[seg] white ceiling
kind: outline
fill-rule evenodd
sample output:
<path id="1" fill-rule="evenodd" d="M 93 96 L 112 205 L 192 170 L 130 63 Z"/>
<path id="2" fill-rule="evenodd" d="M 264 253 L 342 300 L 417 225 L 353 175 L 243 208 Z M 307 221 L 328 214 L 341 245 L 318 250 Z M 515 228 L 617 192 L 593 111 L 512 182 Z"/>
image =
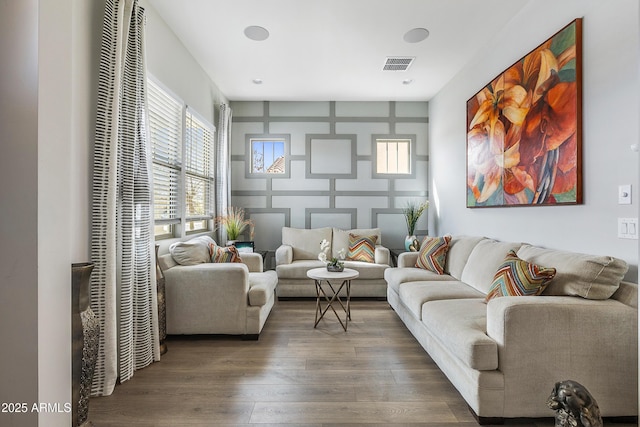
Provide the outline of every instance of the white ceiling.
<path id="1" fill-rule="evenodd" d="M 434 96 L 480 49 L 484 47 L 529 0 L 179 0 L 148 0 L 229 100 L 359 100 L 425 101 Z M 417 58 L 407 71 L 382 71 L 386 56 L 412 56 Z M 403 40 L 404 33 L 415 27 L 427 28 L 431 35 L 422 42 L 411 44 Z M 253 41 L 244 36 L 244 28 L 252 25 L 262 26 L 271 33 L 266 41 Z M 263 79 L 262 85 L 253 84 L 252 79 Z M 409 86 L 402 83 L 406 79 L 414 80 Z"/>

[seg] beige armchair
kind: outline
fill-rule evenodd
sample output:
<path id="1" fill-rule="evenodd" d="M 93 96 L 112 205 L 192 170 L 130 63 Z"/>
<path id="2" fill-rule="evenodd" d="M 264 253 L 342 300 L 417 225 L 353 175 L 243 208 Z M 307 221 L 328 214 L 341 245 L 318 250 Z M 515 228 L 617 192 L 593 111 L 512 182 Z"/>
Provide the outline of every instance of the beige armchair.
<path id="1" fill-rule="evenodd" d="M 167 334 L 218 334 L 241 335 L 246 339 L 257 339 L 275 302 L 275 290 L 277 283 L 276 271 L 264 271 L 262 256 L 257 253 L 241 253 L 242 263 L 219 263 L 207 262 L 206 254 L 203 250 L 211 239 L 207 237 L 199 237 L 185 243 L 194 256 L 184 258 L 184 253 L 166 253 L 159 256 L 159 263 L 165 277 L 165 291 L 167 322 Z"/>

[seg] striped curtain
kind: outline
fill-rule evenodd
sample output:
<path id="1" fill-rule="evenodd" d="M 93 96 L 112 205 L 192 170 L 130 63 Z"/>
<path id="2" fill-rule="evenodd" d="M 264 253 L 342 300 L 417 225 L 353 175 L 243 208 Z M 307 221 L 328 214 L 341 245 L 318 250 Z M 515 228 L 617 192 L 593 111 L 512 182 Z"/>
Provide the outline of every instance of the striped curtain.
<path id="1" fill-rule="evenodd" d="M 219 113 L 218 134 L 215 159 L 216 165 L 216 180 L 215 203 L 216 217 L 226 215 L 227 208 L 231 203 L 231 197 L 230 156 L 231 128 L 232 114 L 232 110 L 227 104 L 221 104 L 219 108 Z M 224 227 L 220 227 L 217 231 L 216 239 L 218 243 L 223 244 L 226 242 L 227 238 Z"/>
<path id="2" fill-rule="evenodd" d="M 92 395 L 110 395 L 118 379 L 122 382 L 131 378 L 135 370 L 142 368 L 159 359 L 159 348 L 152 223 L 152 191 L 149 141 L 146 120 L 146 80 L 144 50 L 144 9 L 138 6 L 137 0 L 106 0 L 100 63 L 97 117 L 94 153 L 91 258 L 95 265 L 91 278 L 91 305 L 101 324 L 100 346 L 92 388 Z"/>

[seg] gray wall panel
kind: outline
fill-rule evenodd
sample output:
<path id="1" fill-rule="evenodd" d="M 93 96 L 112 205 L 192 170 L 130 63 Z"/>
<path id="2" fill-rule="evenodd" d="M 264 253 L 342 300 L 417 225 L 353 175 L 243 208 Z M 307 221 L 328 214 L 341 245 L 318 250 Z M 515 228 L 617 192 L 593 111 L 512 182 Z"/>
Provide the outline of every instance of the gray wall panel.
<path id="1" fill-rule="evenodd" d="M 428 110 L 427 102 L 260 102 L 232 102 L 233 114 L 232 200 L 235 205 L 247 208 L 253 220 L 258 215 L 264 219 L 256 223 L 256 248 L 275 250 L 281 243 L 281 226 L 303 228 L 334 226 L 345 229 L 378 227 L 382 229 L 384 243 L 389 247 L 402 247 L 406 230 L 401 209 L 408 200 L 425 200 L 428 196 L 428 118 L 425 114 Z M 290 178 L 244 179 L 244 170 L 247 159 L 244 154 L 245 136 L 252 133 L 289 134 L 291 138 L 290 149 Z M 375 155 L 372 151 L 372 135 L 387 135 L 411 134 L 416 136 L 417 153 L 414 178 L 397 178 L 378 175 L 374 180 Z M 426 214 L 424 225 L 422 232 L 426 233 Z M 270 230 L 259 230 L 265 226 Z"/>

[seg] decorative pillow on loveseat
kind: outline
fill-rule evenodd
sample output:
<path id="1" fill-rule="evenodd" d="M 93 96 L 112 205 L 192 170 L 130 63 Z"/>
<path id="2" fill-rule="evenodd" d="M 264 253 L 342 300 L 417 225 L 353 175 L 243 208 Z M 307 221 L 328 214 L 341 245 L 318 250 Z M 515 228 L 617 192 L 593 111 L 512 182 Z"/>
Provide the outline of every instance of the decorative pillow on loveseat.
<path id="1" fill-rule="evenodd" d="M 236 247 L 234 246 L 228 246 L 222 247 L 217 245 L 214 243 L 209 245 L 211 254 L 211 262 L 216 263 L 238 263 L 243 262 L 241 258 Z"/>
<path id="2" fill-rule="evenodd" d="M 377 239 L 376 235 L 368 236 L 361 236 L 350 233 L 349 236 L 349 250 L 347 256 L 347 260 L 356 261 L 361 261 L 371 263 L 375 263 L 375 247 Z"/>
<path id="3" fill-rule="evenodd" d="M 452 237 L 447 235 L 442 237 L 432 237 L 426 236 L 421 243 L 421 247 L 415 266 L 424 269 L 434 272 L 441 275 L 444 274 L 444 270 L 446 261 L 446 257 L 449 247 L 449 243 Z"/>
<path id="4" fill-rule="evenodd" d="M 544 267 L 524 261 L 517 256 L 515 251 L 511 250 L 506 257 L 504 263 L 498 268 L 490 289 L 484 301 L 503 296 L 531 296 L 540 295 L 544 290 L 556 273 L 556 269 Z"/>
<path id="5" fill-rule="evenodd" d="M 206 263 L 210 263 L 211 257 L 209 247 L 210 243 L 215 245 L 215 241 L 210 236 L 199 236 L 187 241 L 174 243 L 169 246 L 169 251 L 176 263 L 186 266 Z"/>

